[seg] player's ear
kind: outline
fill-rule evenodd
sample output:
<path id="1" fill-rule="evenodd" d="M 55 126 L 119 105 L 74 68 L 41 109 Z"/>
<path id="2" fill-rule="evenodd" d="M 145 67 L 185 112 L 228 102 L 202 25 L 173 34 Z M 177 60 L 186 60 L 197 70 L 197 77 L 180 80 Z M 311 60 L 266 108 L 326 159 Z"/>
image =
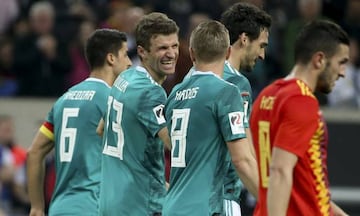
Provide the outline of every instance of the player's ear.
<path id="1" fill-rule="evenodd" d="M 326 57 L 324 53 L 320 51 L 313 54 L 312 59 L 312 63 L 314 68 L 321 71 L 325 68 L 326 64 Z"/>
<path id="2" fill-rule="evenodd" d="M 229 46 L 226 52 L 226 59 L 227 61 L 230 56 L 231 52 L 231 46 Z"/>
<path id="3" fill-rule="evenodd" d="M 189 46 L 189 52 L 191 61 L 194 62 L 195 62 L 195 56 L 194 51 L 191 46 L 190 48 Z"/>
<path id="4" fill-rule="evenodd" d="M 141 60 L 144 59 L 146 50 L 145 49 L 145 48 L 139 45 L 137 47 L 137 53 Z"/>
<path id="5" fill-rule="evenodd" d="M 248 41 L 248 37 L 245 32 L 244 32 L 240 34 L 238 39 L 239 41 L 239 43 L 241 47 L 246 45 Z"/>
<path id="6" fill-rule="evenodd" d="M 115 61 L 115 57 L 114 54 L 110 53 L 108 53 L 106 57 L 106 62 L 110 65 L 112 66 L 113 65 Z"/>

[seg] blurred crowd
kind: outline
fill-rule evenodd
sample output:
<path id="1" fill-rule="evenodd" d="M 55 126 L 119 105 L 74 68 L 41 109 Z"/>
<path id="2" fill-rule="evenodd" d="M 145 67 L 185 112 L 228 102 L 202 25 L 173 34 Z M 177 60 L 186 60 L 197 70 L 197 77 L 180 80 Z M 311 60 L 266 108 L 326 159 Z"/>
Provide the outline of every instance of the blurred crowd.
<path id="1" fill-rule="evenodd" d="M 239 0 L 206 0 L 67 0 L 51 0 L 47 1 L 27 0 L 0 0 L 0 97 L 57 97 L 61 95 L 71 86 L 85 79 L 90 74 L 83 52 L 83 48 L 87 38 L 96 28 L 114 28 L 127 33 L 128 38 L 129 54 L 135 66 L 139 63 L 136 54 L 136 43 L 133 35 L 135 24 L 144 14 L 153 11 L 163 12 L 176 21 L 180 28 L 180 54 L 175 75 L 169 77 L 163 86 L 168 93 L 174 85 L 182 80 L 192 65 L 189 57 L 188 48 L 189 33 L 200 22 L 207 19 L 219 19 L 223 10 Z M 272 16 L 273 20 L 265 61 L 259 62 L 252 73 L 245 73 L 252 85 L 255 97 L 261 89 L 275 79 L 287 75 L 293 62 L 293 46 L 297 32 L 306 22 L 316 18 L 325 18 L 334 20 L 346 30 L 351 38 L 351 55 L 345 78 L 339 80 L 333 91 L 328 97 L 317 95 L 322 105 L 360 109 L 360 59 L 359 55 L 360 25 L 360 0 L 245 0 L 265 9 Z M 28 206 L 28 199 L 26 195 L 24 166 L 26 158 L 26 151 L 16 144 L 14 133 L 14 126 L 11 116 L 0 116 L 0 212 L 15 208 L 26 213 Z M 47 176 L 50 183 L 54 173 L 50 172 Z M 51 184 L 47 192 L 50 200 Z"/>
<path id="2" fill-rule="evenodd" d="M 133 61 L 133 65 L 137 65 L 136 46 L 133 34 L 135 24 L 142 15 L 152 11 L 159 11 L 167 14 L 177 22 L 180 27 L 181 44 L 179 61 L 176 74 L 168 79 L 164 86 L 168 92 L 176 83 L 180 82 L 192 64 L 188 55 L 188 41 L 189 33 L 197 24 L 205 19 L 219 19 L 223 10 L 233 3 L 242 0 L 213 0 L 210 5 L 207 0 L 73 0 L 69 1 L 57 0 L 42 1 L 34 0 L 0 0 L 0 96 L 15 96 L 58 97 L 71 86 L 79 82 L 88 76 L 89 70 L 83 54 L 83 47 L 87 37 L 95 28 L 114 28 L 127 33 L 129 38 L 130 54 Z M 266 61 L 259 63 L 253 74 L 246 74 L 253 86 L 255 95 L 267 84 L 273 80 L 287 74 L 293 62 L 293 45 L 296 34 L 302 25 L 308 21 L 318 17 L 332 19 L 345 28 L 352 38 L 352 54 L 346 78 L 341 80 L 329 97 L 318 95 L 322 105 L 339 106 L 355 108 L 360 108 L 359 44 L 360 32 L 360 0 L 244 0 L 263 8 L 273 16 L 274 24 L 271 30 L 269 46 L 266 55 Z"/>

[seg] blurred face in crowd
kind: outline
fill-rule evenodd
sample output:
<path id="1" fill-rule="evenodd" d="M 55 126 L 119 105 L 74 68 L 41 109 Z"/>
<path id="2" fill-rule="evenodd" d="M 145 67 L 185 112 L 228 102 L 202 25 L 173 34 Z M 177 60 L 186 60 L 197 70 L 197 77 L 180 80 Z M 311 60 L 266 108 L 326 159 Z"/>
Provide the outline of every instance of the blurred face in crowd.
<path id="1" fill-rule="evenodd" d="M 30 23 L 33 31 L 37 34 L 42 35 L 51 33 L 53 27 L 54 19 L 53 15 L 50 11 L 40 10 L 33 14 L 32 15 L 30 18 Z"/>
<path id="2" fill-rule="evenodd" d="M 15 134 L 14 128 L 14 124 L 12 120 L 10 119 L 4 119 L 0 121 L 0 143 L 3 144 L 8 144 L 8 143 L 13 141 L 14 137 L 14 132 Z"/>
<path id="3" fill-rule="evenodd" d="M 246 53 L 244 57 L 240 59 L 240 70 L 244 70 L 249 72 L 253 71 L 254 68 L 257 60 L 259 59 L 264 60 L 265 56 L 265 50 L 268 44 L 268 40 L 269 34 L 268 30 L 263 29 L 260 33 L 258 38 L 252 41 L 249 40 L 249 38 L 248 38 L 248 42 L 245 46 L 245 53 Z"/>
<path id="4" fill-rule="evenodd" d="M 340 44 L 338 49 L 336 53 L 333 57 L 329 58 L 325 58 L 325 65 L 324 69 L 321 73 L 318 78 L 317 86 L 317 90 L 321 92 L 326 94 L 330 93 L 335 85 L 335 81 L 339 79 L 341 77 L 345 77 L 345 72 L 346 64 L 349 60 L 349 46 L 342 44 Z"/>
<path id="5" fill-rule="evenodd" d="M 175 67 L 178 59 L 179 51 L 179 44 L 178 33 L 168 35 L 154 35 L 150 40 L 150 45 L 149 50 L 142 49 L 142 57 L 144 66 L 146 67 L 153 76 L 155 76 L 155 79 L 162 79 L 168 75 L 175 73 Z"/>

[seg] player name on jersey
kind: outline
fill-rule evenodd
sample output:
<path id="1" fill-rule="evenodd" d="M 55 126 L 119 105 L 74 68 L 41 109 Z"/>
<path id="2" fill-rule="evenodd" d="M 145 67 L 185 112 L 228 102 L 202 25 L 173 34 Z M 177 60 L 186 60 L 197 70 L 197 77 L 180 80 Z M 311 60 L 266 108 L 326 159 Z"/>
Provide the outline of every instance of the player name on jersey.
<path id="1" fill-rule="evenodd" d="M 90 91 L 70 91 L 65 94 L 65 100 L 89 100 L 91 101 L 96 93 L 97 92 L 92 90 Z"/>
<path id="2" fill-rule="evenodd" d="M 175 100 L 182 100 L 191 99 L 195 98 L 199 89 L 199 87 L 193 87 L 195 88 L 191 88 L 179 91 L 176 92 Z"/>
<path id="3" fill-rule="evenodd" d="M 276 97 L 270 96 L 263 96 L 261 99 L 260 109 L 267 110 L 272 110 L 274 104 L 275 98 Z"/>
<path id="4" fill-rule="evenodd" d="M 128 85 L 129 85 L 128 81 L 127 81 L 121 77 L 119 77 L 118 80 L 115 81 L 114 85 L 119 91 L 124 92 L 125 92 Z"/>

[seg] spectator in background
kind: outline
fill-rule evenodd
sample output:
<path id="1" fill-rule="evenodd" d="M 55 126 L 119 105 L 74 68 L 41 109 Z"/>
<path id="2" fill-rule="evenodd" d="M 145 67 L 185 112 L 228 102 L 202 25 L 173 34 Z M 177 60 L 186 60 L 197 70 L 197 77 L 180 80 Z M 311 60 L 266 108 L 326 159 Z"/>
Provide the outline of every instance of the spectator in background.
<path id="1" fill-rule="evenodd" d="M 11 153 L 7 157 L 5 164 L 7 164 L 14 170 L 7 172 L 7 178 L 8 178 L 5 182 L 4 187 L 1 194 L 3 199 L 3 202 L 8 203 L 9 207 L 18 209 L 23 212 L 26 212 L 29 204 L 29 202 L 26 190 L 26 183 L 25 172 L 26 150 L 20 146 L 16 144 L 15 139 L 15 128 L 12 116 L 4 115 L 0 115 L 0 145 L 3 149 L 3 151 Z"/>
<path id="2" fill-rule="evenodd" d="M 7 189 L 7 185 L 13 180 L 14 174 L 14 168 L 12 155 L 10 150 L 0 142 L 0 215 L 5 212 L 9 212 L 11 208 L 10 201 L 4 194 L 8 193 Z"/>
<path id="3" fill-rule="evenodd" d="M 355 38 L 360 39 L 360 1 L 358 0 L 348 0 L 345 9 L 345 14 L 344 19 L 342 23 L 342 25 L 347 32 Z"/>
<path id="4" fill-rule="evenodd" d="M 11 39 L 7 38 L 3 37 L 5 38 L 0 38 L 0 96 L 10 96 L 15 95 L 16 92 L 18 87 L 17 82 L 11 69 L 13 62 L 13 44 Z"/>
<path id="5" fill-rule="evenodd" d="M 95 23 L 89 20 L 83 20 L 79 25 L 77 34 L 75 39 L 73 43 L 70 48 L 70 55 L 72 64 L 72 68 L 69 74 L 67 74 L 66 83 L 66 89 L 84 80 L 88 77 L 90 73 L 90 69 L 86 61 L 85 55 L 84 54 L 84 50 L 85 44 L 87 39 L 90 35 L 95 29 L 96 28 Z"/>
<path id="6" fill-rule="evenodd" d="M 284 57 L 283 64 L 283 71 L 290 71 L 295 61 L 294 54 L 294 47 L 296 36 L 302 27 L 308 22 L 320 17 L 322 13 L 322 0 L 297 0 L 297 7 L 299 16 L 294 19 L 290 20 L 284 32 L 284 37 L 283 44 L 284 48 L 283 59 Z"/>
<path id="7" fill-rule="evenodd" d="M 19 10 L 18 1 L 14 0 L 1 0 L 0 3 L 0 35 L 4 33 L 10 26 L 11 23 L 16 19 L 19 14 Z"/>
<path id="8" fill-rule="evenodd" d="M 15 41 L 14 58 L 14 72 L 16 73 L 19 84 L 19 90 L 18 94 L 22 96 L 58 96 L 62 94 L 64 90 L 64 79 L 65 75 L 70 69 L 71 65 L 67 45 L 59 40 L 53 33 L 55 13 L 53 6 L 48 2 L 40 1 L 35 3 L 31 6 L 29 14 L 30 32 L 23 36 L 18 37 Z"/>

